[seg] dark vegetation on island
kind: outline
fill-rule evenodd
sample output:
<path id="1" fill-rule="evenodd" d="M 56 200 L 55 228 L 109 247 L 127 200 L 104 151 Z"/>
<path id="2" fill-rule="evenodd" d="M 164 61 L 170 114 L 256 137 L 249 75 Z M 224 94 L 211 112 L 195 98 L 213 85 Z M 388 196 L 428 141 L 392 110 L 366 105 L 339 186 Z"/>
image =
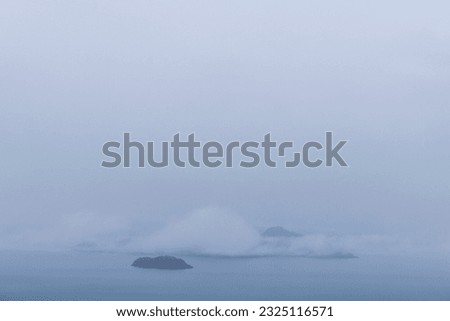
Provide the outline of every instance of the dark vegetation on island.
<path id="1" fill-rule="evenodd" d="M 276 227 L 271 227 L 265 230 L 262 234 L 263 237 L 300 237 L 303 235 L 292 231 L 290 231 L 280 226 L 274 226 Z"/>
<path id="2" fill-rule="evenodd" d="M 159 256 L 154 258 L 148 257 L 142 257 L 135 260 L 132 265 L 134 267 L 149 269 L 155 269 L 178 270 L 190 269 L 194 268 L 183 260 L 172 256 Z"/>

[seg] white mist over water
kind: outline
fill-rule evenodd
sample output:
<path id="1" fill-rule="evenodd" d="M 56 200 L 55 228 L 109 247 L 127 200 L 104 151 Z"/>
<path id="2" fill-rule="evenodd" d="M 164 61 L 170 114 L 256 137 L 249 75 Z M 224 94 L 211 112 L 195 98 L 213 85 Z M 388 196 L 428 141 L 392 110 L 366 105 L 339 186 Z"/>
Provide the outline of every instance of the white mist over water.
<path id="1" fill-rule="evenodd" d="M 295 237 L 263 237 L 262 232 L 270 226 L 260 227 L 256 222 L 252 222 L 237 213 L 222 208 L 208 207 L 189 212 L 169 219 L 159 228 L 151 230 L 146 229 L 127 238 L 122 242 L 118 242 L 120 233 L 107 236 L 111 239 L 103 237 L 103 243 L 97 244 L 94 249 L 127 252 L 137 252 L 172 255 L 178 254 L 222 256 L 330 256 L 338 254 L 353 254 L 357 256 L 375 254 L 412 254 L 429 253 L 432 248 L 437 249 L 435 244 L 414 243 L 409 239 L 394 235 L 366 235 L 362 234 L 348 235 L 342 234 L 310 233 L 300 227 L 292 226 L 288 228 L 295 232 L 301 232 L 301 236 Z M 90 239 L 78 239 L 79 243 L 92 241 L 95 243 L 95 235 Z M 129 230 L 124 234 L 129 235 L 133 232 Z"/>
<path id="2" fill-rule="evenodd" d="M 3 245 L 14 244 L 3 249 L 46 250 L 58 251 L 72 249 L 89 251 L 136 252 L 172 255 L 180 254 L 222 256 L 328 256 L 336 254 L 351 253 L 357 256 L 376 254 L 399 254 L 446 253 L 448 244 L 444 242 L 440 244 L 414 241 L 397 235 L 367 234 L 346 234 L 310 232 L 297 225 L 284 227 L 295 232 L 302 233 L 301 237 L 284 237 L 278 238 L 262 237 L 262 231 L 271 226 L 262 226 L 257 222 L 252 222 L 243 215 L 219 207 L 207 207 L 170 217 L 157 226 L 148 226 L 138 218 L 128 217 L 124 215 L 102 215 L 87 211 L 69 215 L 61 215 L 50 225 L 30 224 L 28 229 L 14 234 L 7 231 L 1 235 Z M 278 225 L 275 219 L 273 226 Z"/>
<path id="3" fill-rule="evenodd" d="M 250 253 L 254 248 L 258 246 L 260 239 L 259 232 L 242 218 L 235 214 L 216 208 L 208 208 L 192 212 L 177 220 L 170 222 L 163 229 L 144 238 L 141 245 L 142 250 L 150 252 L 183 252 L 201 254 L 232 255 L 239 255 Z"/>

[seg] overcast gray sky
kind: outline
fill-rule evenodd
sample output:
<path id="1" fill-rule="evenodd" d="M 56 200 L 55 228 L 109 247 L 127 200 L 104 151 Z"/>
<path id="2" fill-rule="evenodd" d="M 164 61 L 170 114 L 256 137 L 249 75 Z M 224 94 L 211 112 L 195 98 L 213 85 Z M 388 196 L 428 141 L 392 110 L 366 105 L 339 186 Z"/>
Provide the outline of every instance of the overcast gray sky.
<path id="1" fill-rule="evenodd" d="M 70 244 L 100 238 L 122 238 L 149 233 L 198 209 L 213 207 L 233 213 L 258 229 L 273 225 L 284 225 L 302 232 L 374 235 L 388 235 L 449 248 L 450 202 L 449 173 L 450 30 L 448 1 L 209 1 L 6 1 L 0 4 L 0 151 L 0 248 Z M 103 142 L 121 139 L 122 132 L 130 132 L 137 141 L 168 140 L 178 132 L 185 136 L 194 131 L 201 141 L 261 140 L 268 131 L 277 141 L 290 140 L 300 143 L 314 139 L 322 140 L 326 131 L 333 131 L 337 139 L 349 139 L 344 151 L 349 168 L 331 168 L 181 169 L 106 169 L 101 167 Z"/>

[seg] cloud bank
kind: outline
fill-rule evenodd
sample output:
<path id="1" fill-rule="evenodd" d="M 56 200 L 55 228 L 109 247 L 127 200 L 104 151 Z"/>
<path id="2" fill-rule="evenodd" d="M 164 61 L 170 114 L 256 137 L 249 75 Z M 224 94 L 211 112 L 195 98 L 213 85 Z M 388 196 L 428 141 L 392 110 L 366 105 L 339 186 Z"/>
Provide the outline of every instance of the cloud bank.
<path id="1" fill-rule="evenodd" d="M 10 229 L 1 229 L 1 249 L 62 250 L 72 249 L 93 251 L 138 252 L 153 255 L 195 255 L 218 256 L 289 256 L 332 257 L 353 254 L 357 256 L 372 255 L 435 253 L 450 252 L 449 243 L 423 240 L 412 240 L 404 237 L 392 235 L 361 234 L 343 235 L 312 233 L 289 226 L 284 226 L 293 231 L 303 233 L 298 237 L 264 237 L 262 232 L 270 226 L 259 226 L 259 222 L 250 221 L 235 213 L 221 208 L 209 207 L 193 211 L 167 220 L 160 228 L 153 226 L 134 217 L 102 214 L 87 211 L 56 216 L 51 225 L 36 221 L 27 222 L 27 229 L 22 226 L 20 230 Z"/>

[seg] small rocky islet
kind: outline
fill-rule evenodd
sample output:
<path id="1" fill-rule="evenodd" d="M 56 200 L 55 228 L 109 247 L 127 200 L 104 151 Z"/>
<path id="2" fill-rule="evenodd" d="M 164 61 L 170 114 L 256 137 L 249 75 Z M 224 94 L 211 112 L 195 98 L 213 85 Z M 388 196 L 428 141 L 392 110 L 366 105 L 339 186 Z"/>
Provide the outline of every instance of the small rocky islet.
<path id="1" fill-rule="evenodd" d="M 146 269 L 153 269 L 176 270 L 180 270 L 191 269 L 194 267 L 186 263 L 183 259 L 182 259 L 171 256 L 159 256 L 154 258 L 148 257 L 141 257 L 135 260 L 132 264 L 133 267 L 141 268 Z"/>

